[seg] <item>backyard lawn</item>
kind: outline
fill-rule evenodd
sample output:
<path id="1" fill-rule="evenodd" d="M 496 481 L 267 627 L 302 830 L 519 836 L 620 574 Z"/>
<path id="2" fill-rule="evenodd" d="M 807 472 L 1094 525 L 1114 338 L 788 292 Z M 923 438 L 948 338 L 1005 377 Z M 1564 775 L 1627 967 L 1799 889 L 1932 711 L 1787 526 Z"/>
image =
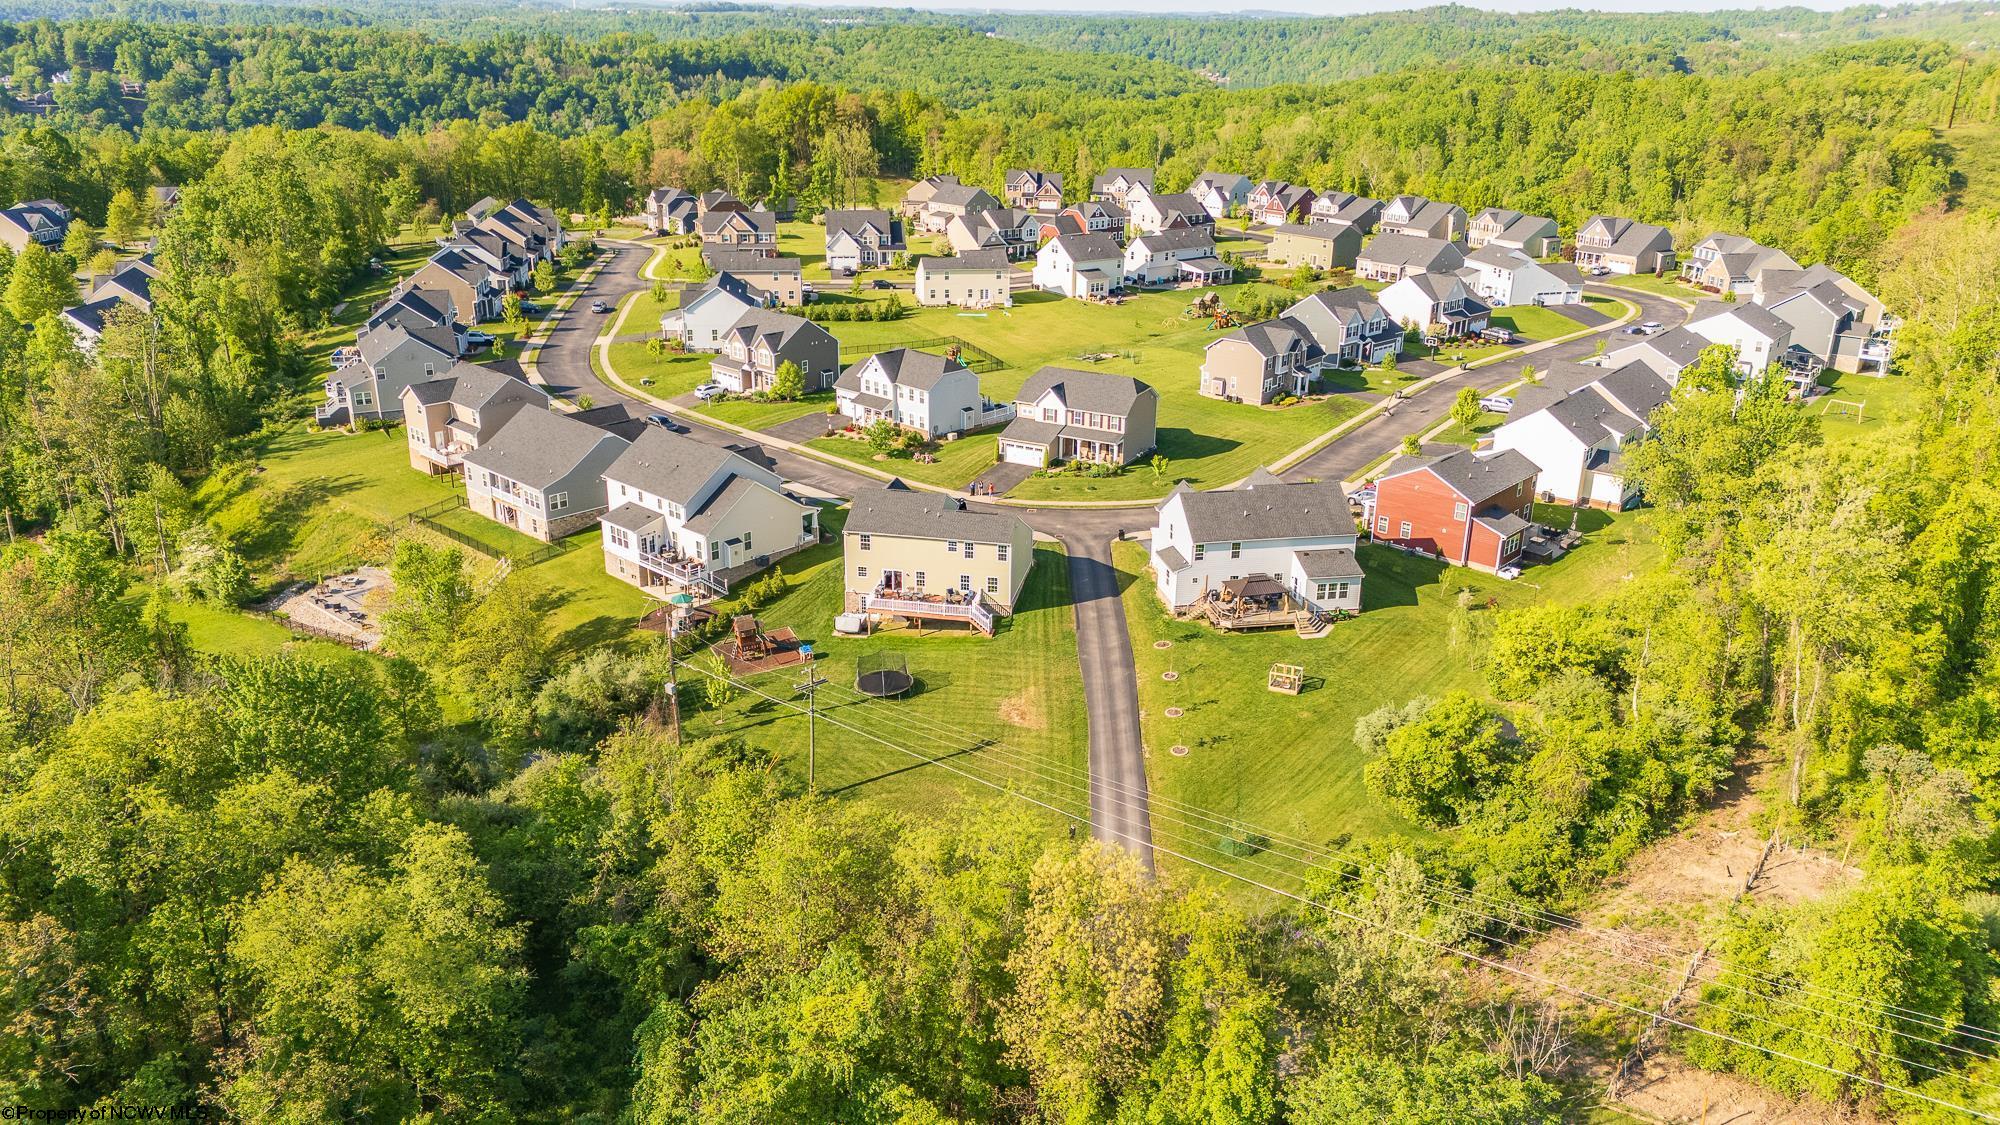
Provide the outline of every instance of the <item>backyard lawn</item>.
<path id="1" fill-rule="evenodd" d="M 1363 757 L 1350 739 L 1355 719 L 1385 704 L 1456 690 L 1486 693 L 1478 669 L 1491 618 L 1489 597 L 1503 609 L 1544 599 L 1570 601 L 1601 596 L 1652 558 L 1653 548 L 1636 515 L 1584 512 L 1578 519 L 1587 541 L 1569 556 L 1512 582 L 1363 543 L 1358 552 L 1365 571 L 1363 612 L 1318 640 L 1302 640 L 1289 630 L 1226 636 L 1201 623 L 1176 621 L 1166 613 L 1150 581 L 1144 544 L 1120 542 L 1114 551 L 1132 640 L 1149 777 L 1158 810 L 1175 801 L 1307 840 L 1423 832 L 1373 799 L 1362 780 Z M 1295 698 L 1267 690 L 1269 667 L 1280 662 L 1303 665 L 1307 689 Z M 1154 814 L 1156 840 L 1173 847 L 1164 833 L 1193 831 L 1165 819 L 1172 810 Z M 1472 591 L 1464 628 L 1453 627 L 1459 590 Z M 1569 508 L 1537 513 L 1551 523 L 1567 523 Z M 1169 706 L 1184 710 L 1178 718 L 1164 716 Z"/>
<path id="2" fill-rule="evenodd" d="M 1658 277 L 1648 274 L 1608 275 L 1604 277 L 1588 278 L 1589 282 L 1661 295 L 1684 302 L 1691 302 L 1712 297 L 1688 285 L 1680 283 L 1673 275 Z"/>
<path id="3" fill-rule="evenodd" d="M 1919 408 L 1921 388 L 1916 380 L 1902 375 L 1878 376 L 1829 372 L 1821 378 L 1829 393 L 1811 400 L 1803 409 L 1817 418 L 1828 441 L 1850 441 L 1881 430 L 1910 417 Z"/>
<path id="4" fill-rule="evenodd" d="M 983 740 L 1004 744 L 983 755 L 977 750 L 957 755 L 957 764 L 970 771 L 1030 790 L 1085 767 L 1088 741 L 1064 556 L 1058 547 L 1040 544 L 1019 610 L 991 640 L 962 630 L 884 632 L 864 638 L 834 636 L 831 626 L 842 600 L 840 547 L 835 542 L 782 561 L 790 588 L 756 613 L 766 630 L 788 625 L 816 648 L 816 673 L 828 682 L 817 691 L 817 782 L 821 791 L 875 797 L 914 810 L 949 808 L 962 796 L 991 797 L 994 791 L 835 724 L 846 723 L 934 756 L 953 755 Z M 788 707 L 745 690 L 713 710 L 695 710 L 687 720 L 690 734 L 739 737 L 776 755 L 787 777 L 802 787 L 806 771 L 806 717 Z M 917 691 L 900 701 L 864 701 L 853 691 L 857 662 L 865 654 L 899 654 L 917 680 Z M 793 685 L 804 676 L 795 668 L 774 670 L 747 681 L 760 691 L 783 700 L 804 700 Z M 705 654 L 690 661 L 698 668 L 715 670 L 714 658 Z"/>
<path id="5" fill-rule="evenodd" d="M 994 464 L 997 458 L 997 430 L 988 429 L 938 446 L 934 463 L 918 463 L 905 454 L 877 454 L 865 440 L 835 436 L 814 439 L 806 443 L 812 448 L 914 481 L 954 488 L 962 487 Z"/>

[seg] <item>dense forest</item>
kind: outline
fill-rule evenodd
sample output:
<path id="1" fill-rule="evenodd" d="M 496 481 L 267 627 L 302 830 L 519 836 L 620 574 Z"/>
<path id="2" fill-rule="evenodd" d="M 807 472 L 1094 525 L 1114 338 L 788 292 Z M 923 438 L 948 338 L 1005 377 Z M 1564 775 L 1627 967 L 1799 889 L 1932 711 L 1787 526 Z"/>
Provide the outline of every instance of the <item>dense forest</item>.
<path id="1" fill-rule="evenodd" d="M 1459 967 L 1505 955 L 1690 816 L 1754 754 L 1780 760 L 1770 826 L 1850 847 L 1867 879 L 1817 903 L 1752 909 L 1731 920 L 1676 1041 L 1685 1057 L 1787 1093 L 1909 1117 L 1988 1096 L 2000 911 L 1994 846 L 2000 670 L 2000 218 L 1946 208 L 1958 169 L 1934 125 L 1993 119 L 2000 76 L 1984 56 L 1959 69 L 1958 12 L 1720 17 L 1369 17 L 1349 27 L 1455 42 L 1538 27 L 1546 48 L 1502 47 L 1482 66 L 1425 66 L 1413 47 L 1398 72 L 1363 77 L 1334 21 L 1120 21 L 896 15 L 877 28 L 820 27 L 823 12 L 675 11 L 567 36 L 491 10 L 446 33 L 439 8 L 250 9 L 230 23 L 174 19 L 212 9 L 140 4 L 0 27 L 0 68 L 26 92 L 71 69 L 51 112 L 0 120 L 0 196 L 66 200 L 81 216 L 65 246 L 0 258 L 0 1102 L 49 1108 L 198 1104 L 242 1119 L 1265 1123 L 1581 1120 L 1598 1089 L 1574 1063 L 1626 1045 L 1605 1021 L 1542 1011 L 1537 993 Z M 560 655 L 516 583 L 475 583 L 458 551 L 403 543 L 386 658 L 334 663 L 196 652 L 171 603 L 233 607 L 263 583 L 193 497 L 200 484 L 250 474 L 255 442 L 297 423 L 301 333 L 322 323 L 395 231 L 434 228 L 480 195 L 524 195 L 605 219 L 660 182 L 824 203 L 855 178 L 953 171 L 990 186 L 1013 164 L 1069 173 L 1156 162 L 1171 186 L 1210 166 L 1384 194 L 1404 190 L 1579 219 L 1595 211 L 1751 234 L 1867 279 L 1904 318 L 1897 363 L 1918 404 L 1905 422 L 1834 442 L 1770 380 L 1732 393 L 1729 356 L 1705 355 L 1632 458 L 1664 557 L 1591 600 L 1497 614 L 1476 641 L 1486 694 L 1404 699 L 1356 725 L 1371 794 L 1428 830 L 1424 841 L 1318 842 L 1297 898 L 1265 899 L 1183 868 L 1162 879 L 999 798 L 922 818 L 800 792 L 765 754 L 727 739 L 672 740 L 642 718 L 666 674 L 660 646 Z M 157 225 L 155 315 L 117 318 L 86 354 L 56 319 L 107 251 Z M 1264 89 L 1221 88 L 1182 66 L 1287 56 L 1294 34 L 1301 70 Z M 172 215 L 140 215 L 149 187 L 182 187 Z M 121 77 L 149 83 L 142 107 L 116 95 Z"/>

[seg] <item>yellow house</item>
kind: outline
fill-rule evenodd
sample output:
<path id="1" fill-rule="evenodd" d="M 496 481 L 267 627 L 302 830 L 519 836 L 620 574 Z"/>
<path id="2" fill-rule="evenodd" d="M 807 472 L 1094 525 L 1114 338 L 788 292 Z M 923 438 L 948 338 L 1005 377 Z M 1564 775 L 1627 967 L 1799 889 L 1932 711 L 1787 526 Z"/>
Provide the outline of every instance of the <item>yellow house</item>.
<path id="1" fill-rule="evenodd" d="M 969 510 L 957 498 L 912 490 L 898 480 L 884 488 L 856 496 L 843 532 L 845 611 L 880 618 L 897 617 L 966 622 L 990 636 L 996 617 L 1012 614 L 1033 562 L 1032 534 L 1025 523 L 1013 515 Z"/>

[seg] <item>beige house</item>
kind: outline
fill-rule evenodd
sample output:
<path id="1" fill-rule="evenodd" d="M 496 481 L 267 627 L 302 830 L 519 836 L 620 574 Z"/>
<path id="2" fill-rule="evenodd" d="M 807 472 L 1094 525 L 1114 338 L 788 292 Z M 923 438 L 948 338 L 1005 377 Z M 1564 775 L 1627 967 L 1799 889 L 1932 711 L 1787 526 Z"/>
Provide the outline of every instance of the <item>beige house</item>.
<path id="1" fill-rule="evenodd" d="M 880 490 L 864 491 L 854 499 L 843 533 L 845 609 L 877 620 L 962 621 L 991 636 L 997 617 L 1013 613 L 1034 560 L 1032 533 L 1024 522 L 1014 515 L 972 511 L 958 498 L 912 490 L 898 480 Z"/>
<path id="2" fill-rule="evenodd" d="M 464 454 L 476 449 L 524 408 L 547 409 L 549 398 L 543 389 L 493 367 L 458 362 L 443 377 L 403 387 L 401 395 L 410 466 L 433 476 L 461 472 Z"/>
<path id="3" fill-rule="evenodd" d="M 915 289 L 917 303 L 922 306 L 953 306 L 978 309 L 1011 306 L 1011 279 L 1014 274 L 1006 250 L 971 250 L 953 257 L 927 257 L 919 260 L 916 268 Z"/>
<path id="4" fill-rule="evenodd" d="M 727 273 L 763 294 L 769 305 L 780 307 L 799 307 L 805 303 L 805 292 L 801 261 L 795 257 L 773 257 L 754 250 L 716 250 L 707 252 L 708 263 L 718 274 Z"/>

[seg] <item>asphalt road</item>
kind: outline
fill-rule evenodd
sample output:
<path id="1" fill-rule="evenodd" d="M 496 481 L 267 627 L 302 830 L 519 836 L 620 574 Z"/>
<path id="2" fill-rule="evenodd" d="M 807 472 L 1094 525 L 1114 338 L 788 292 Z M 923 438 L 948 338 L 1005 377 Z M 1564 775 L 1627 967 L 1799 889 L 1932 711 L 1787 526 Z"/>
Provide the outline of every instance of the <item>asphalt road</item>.
<path id="1" fill-rule="evenodd" d="M 1146 770 L 1131 645 L 1109 547 L 1116 537 L 1152 526 L 1152 505 L 1120 509 L 997 508 L 1018 514 L 1038 532 L 1060 541 L 1066 549 L 1089 731 L 1091 829 L 1094 837 L 1132 849 L 1150 869 L 1153 863 Z M 1599 332 L 1540 352 L 1444 379 L 1349 433 L 1288 471 L 1286 478 L 1345 480 L 1400 445 L 1404 434 L 1424 432 L 1445 418 L 1460 386 L 1493 389 L 1516 381 L 1523 364 L 1542 366 L 1555 359 L 1581 360 L 1596 353 Z M 552 330 L 536 357 L 539 377 L 555 392 L 566 395 L 588 394 L 598 406 L 633 398 L 600 380 L 590 366 L 589 352 L 612 318 L 587 311 L 592 299 L 618 305 L 627 294 L 651 288 L 639 274 L 651 252 L 641 247 L 609 245 L 610 258 Z M 842 498 L 879 485 L 877 479 L 716 428 L 683 411 L 695 439 L 736 451 L 815 491 Z M 1611 292 L 1642 307 L 1640 319 L 1678 325 L 1685 317 L 1684 308 L 1652 295 L 1620 289 Z M 1619 329 L 1607 329 L 1616 347 Z"/>

